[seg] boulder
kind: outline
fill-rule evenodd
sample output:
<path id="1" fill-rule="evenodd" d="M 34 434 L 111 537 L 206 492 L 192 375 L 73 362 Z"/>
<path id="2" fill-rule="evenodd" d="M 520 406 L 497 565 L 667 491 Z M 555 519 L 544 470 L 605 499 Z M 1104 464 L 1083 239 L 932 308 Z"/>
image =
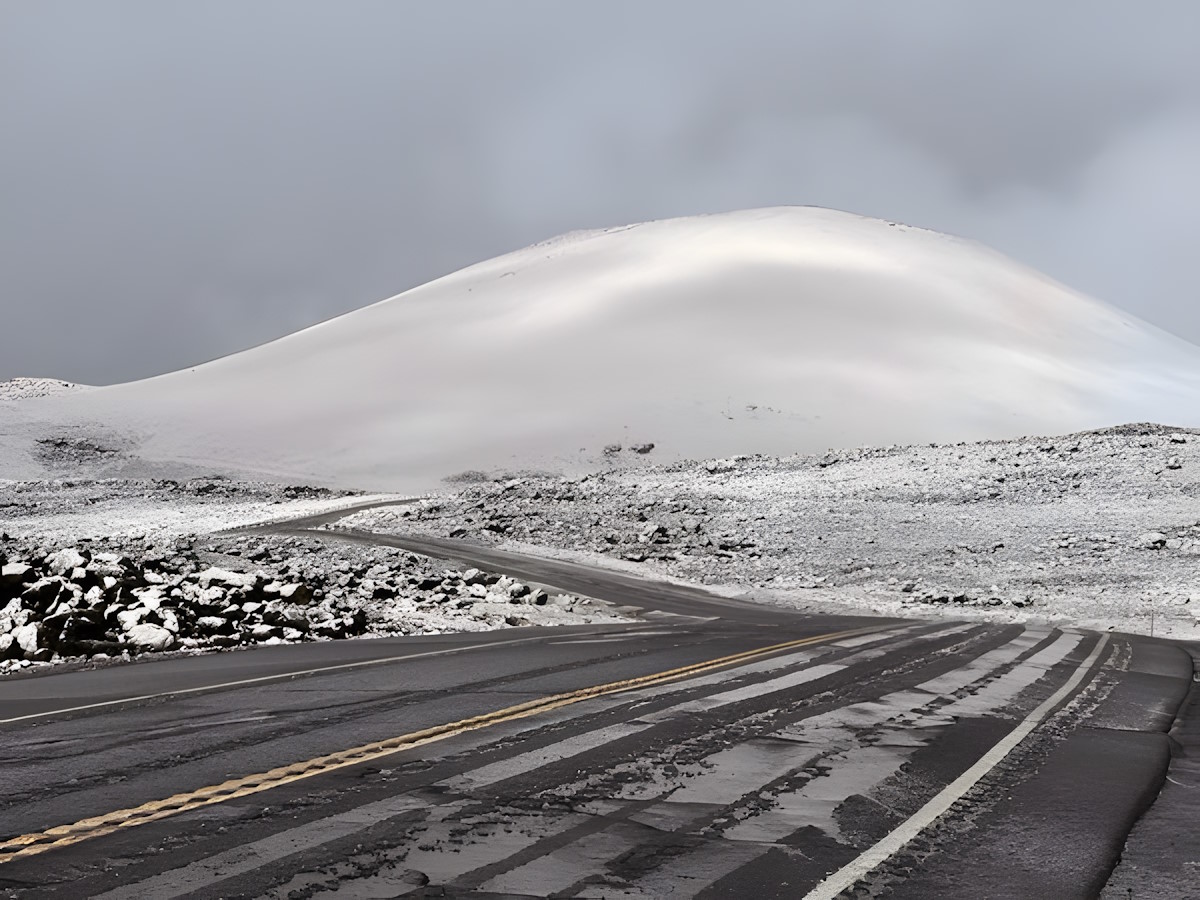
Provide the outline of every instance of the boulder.
<path id="1" fill-rule="evenodd" d="M 0 588 L 9 588 L 14 589 L 36 580 L 37 576 L 36 572 L 32 566 L 21 562 L 10 562 L 0 567 Z"/>
<path id="2" fill-rule="evenodd" d="M 487 581 L 484 573 L 475 568 L 470 568 L 462 573 L 461 579 L 463 583 L 468 585 L 483 584 Z"/>
<path id="3" fill-rule="evenodd" d="M 222 607 L 226 605 L 226 590 L 220 586 L 213 586 L 202 589 L 194 599 L 202 605 L 218 605 Z"/>
<path id="4" fill-rule="evenodd" d="M 264 623 L 282 627 L 286 629 L 303 632 L 309 629 L 309 621 L 305 616 L 305 609 L 296 605 L 285 605 L 276 601 L 268 604 L 262 612 L 261 616 Z"/>
<path id="5" fill-rule="evenodd" d="M 4 661 L 12 659 L 19 659 L 22 654 L 22 650 L 20 646 L 16 641 L 14 635 L 10 633 L 4 633 L 0 635 L 0 661 Z"/>
<path id="6" fill-rule="evenodd" d="M 133 626 L 126 631 L 126 637 L 127 641 L 140 649 L 154 651 L 162 651 L 168 649 L 174 644 L 175 638 L 169 631 L 160 626 L 147 623 L 142 623 Z"/>
<path id="7" fill-rule="evenodd" d="M 208 615 L 210 616 L 202 616 L 196 620 L 196 629 L 202 634 L 219 634 L 230 635 L 236 630 L 233 624 L 226 618 L 219 616 Z"/>
<path id="8" fill-rule="evenodd" d="M 12 633 L 13 640 L 18 645 L 26 659 L 32 659 L 41 648 L 41 627 L 39 623 L 30 622 L 15 629 Z"/>
<path id="9" fill-rule="evenodd" d="M 1135 544 L 1140 549 L 1160 549 L 1166 546 L 1167 536 L 1160 532 L 1152 531 L 1140 534 L 1137 538 Z"/>
<path id="10" fill-rule="evenodd" d="M 149 610 L 144 607 L 138 606 L 116 612 L 116 619 L 122 631 L 129 633 L 141 623 L 144 618 L 148 615 Z"/>
<path id="11" fill-rule="evenodd" d="M 88 560 L 74 548 L 64 548 L 47 557 L 44 567 L 54 575 L 65 576 L 70 574 L 74 569 L 86 567 Z"/>
<path id="12" fill-rule="evenodd" d="M 133 572 L 135 566 L 131 560 L 116 553 L 97 553 L 92 558 L 88 565 L 89 570 L 102 578 L 110 577 L 116 579 L 124 577 Z"/>
<path id="13" fill-rule="evenodd" d="M 253 574 L 233 572 L 215 567 L 211 567 L 199 573 L 196 577 L 202 588 L 208 588 L 215 585 L 230 588 L 238 587 L 252 589 L 261 581 L 260 576 Z"/>
<path id="14" fill-rule="evenodd" d="M 33 617 L 33 613 L 23 607 L 19 599 L 13 598 L 0 611 L 0 632 L 6 632 L 26 623 Z"/>
<path id="15" fill-rule="evenodd" d="M 136 588 L 131 591 L 132 595 L 137 598 L 139 604 L 149 610 L 158 610 L 166 599 L 161 588 L 157 587 L 148 587 L 146 588 Z"/>
<path id="16" fill-rule="evenodd" d="M 119 656 L 125 648 L 121 643 L 107 640 L 80 640 L 71 646 L 70 651 L 71 655 L 106 658 Z"/>
<path id="17" fill-rule="evenodd" d="M 27 587 L 21 595 L 23 605 L 29 609 L 44 612 L 56 601 L 65 583 L 60 576 L 40 579 Z"/>
<path id="18" fill-rule="evenodd" d="M 175 611 L 168 609 L 160 609 L 158 612 L 162 627 L 173 634 L 177 635 L 180 631 L 180 624 L 179 619 Z"/>
<path id="19" fill-rule="evenodd" d="M 101 640 L 105 633 L 105 623 L 96 610 L 83 610 L 69 613 L 55 618 L 57 641 L 65 643 Z M 48 619 L 47 626 L 52 627 L 51 623 Z"/>
<path id="20" fill-rule="evenodd" d="M 312 602 L 313 596 L 311 589 L 304 583 L 284 584 L 279 591 L 279 597 L 283 600 L 296 604 L 302 605 L 306 605 Z"/>

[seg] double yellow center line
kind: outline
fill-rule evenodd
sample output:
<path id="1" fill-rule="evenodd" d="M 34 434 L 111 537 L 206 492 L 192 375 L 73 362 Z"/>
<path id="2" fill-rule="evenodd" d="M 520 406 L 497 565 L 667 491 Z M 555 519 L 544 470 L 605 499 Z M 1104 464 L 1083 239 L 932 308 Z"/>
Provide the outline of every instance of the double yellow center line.
<path id="1" fill-rule="evenodd" d="M 476 716 L 344 750 L 158 800 L 36 832 L 0 840 L 0 864 L 35 855 L 204 807 L 257 793 L 350 766 L 354 766 L 471 731 L 543 713 L 597 697 L 655 685 L 746 662 L 786 650 L 880 630 L 875 626 L 788 641 L 652 674 L 544 697 Z"/>

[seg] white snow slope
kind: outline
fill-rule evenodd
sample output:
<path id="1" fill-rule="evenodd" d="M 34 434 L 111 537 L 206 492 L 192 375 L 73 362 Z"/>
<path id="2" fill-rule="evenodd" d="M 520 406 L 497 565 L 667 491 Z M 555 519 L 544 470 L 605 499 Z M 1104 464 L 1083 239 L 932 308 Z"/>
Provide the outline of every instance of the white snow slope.
<path id="1" fill-rule="evenodd" d="M 82 465 L 99 474 L 192 466 L 284 479 L 381 490 L 422 490 L 462 470 L 529 467 L 578 468 L 602 460 L 604 445 L 654 442 L 658 461 L 757 452 L 780 454 L 852 445 L 967 440 L 1080 430 L 1132 421 L 1200 425 L 1200 349 L 1100 302 L 1085 297 L 972 242 L 902 225 L 816 208 L 776 208 L 656 222 L 566 236 L 473 266 L 389 299 L 240 354 L 143 381 L 0 407 L 0 478 L 45 477 Z M 68 441 L 65 458 L 32 441 L 38 436 Z"/>

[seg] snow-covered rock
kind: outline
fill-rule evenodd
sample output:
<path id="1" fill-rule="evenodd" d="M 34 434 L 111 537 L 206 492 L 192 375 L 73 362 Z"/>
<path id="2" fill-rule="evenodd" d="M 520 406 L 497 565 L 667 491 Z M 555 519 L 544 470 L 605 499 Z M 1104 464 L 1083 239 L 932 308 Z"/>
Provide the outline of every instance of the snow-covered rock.
<path id="1" fill-rule="evenodd" d="M 88 560 L 74 548 L 63 548 L 47 558 L 45 566 L 52 574 L 63 576 L 67 575 L 77 568 L 84 568 L 87 564 Z"/>
<path id="2" fill-rule="evenodd" d="M 279 590 L 279 595 L 281 599 L 300 604 L 305 604 L 311 601 L 312 597 L 311 591 L 304 583 L 293 583 L 282 585 Z"/>
<path id="3" fill-rule="evenodd" d="M 194 538 L 181 538 L 166 546 L 151 546 L 140 540 L 97 540 L 79 548 L 63 548 L 46 556 L 42 542 L 22 543 L 0 531 L 0 555 L 11 577 L 0 581 L 0 676 L 16 666 L 47 665 L 66 659 L 101 659 L 170 651 L 191 652 L 300 641 L 494 628 L 536 624 L 580 624 L 592 621 L 624 621 L 601 607 L 576 604 L 568 610 L 519 617 L 500 614 L 492 607 L 521 602 L 531 589 L 515 581 L 475 570 L 466 585 L 462 574 L 421 557 L 383 548 L 353 548 L 272 536 L 212 538 L 207 550 L 196 549 Z M 63 571 L 74 559 L 67 550 L 92 561 L 85 567 L 72 567 L 65 576 L 48 574 L 51 563 Z M 145 489 L 133 488 L 133 498 L 145 497 Z M 58 492 L 58 485 L 45 485 L 46 491 Z M 0 483 L 0 503 L 6 488 Z"/>
<path id="4" fill-rule="evenodd" d="M 15 402 L 35 398 L 49 396 L 71 391 L 90 390 L 87 386 L 72 383 L 55 379 L 24 377 L 17 377 L 4 381 L 0 381 L 0 403 L 7 402 Z"/>
<path id="5" fill-rule="evenodd" d="M 11 562 L 0 567 L 0 585 L 10 587 L 23 584 L 29 580 L 34 570 L 29 564 L 18 562 Z"/>
<path id="6" fill-rule="evenodd" d="M 122 610 L 116 613 L 115 617 L 120 627 L 124 632 L 129 633 L 140 624 L 150 611 L 144 607 L 138 606 L 132 608 Z"/>
<path id="7" fill-rule="evenodd" d="M 36 623 L 28 623 L 18 627 L 12 632 L 13 640 L 21 649 L 27 657 L 34 655 L 41 647 L 39 640 L 41 627 Z"/>
<path id="8" fill-rule="evenodd" d="M 211 567 L 199 573 L 197 579 L 201 586 L 205 588 L 215 585 L 228 588 L 233 587 L 251 588 L 261 581 L 261 577 L 255 574 L 234 572 L 215 567 Z"/>
<path id="9" fill-rule="evenodd" d="M 1136 541 L 1136 546 L 1141 549 L 1157 549 L 1165 547 L 1169 541 L 1167 535 L 1157 531 L 1147 531 L 1138 535 Z"/>
<path id="10" fill-rule="evenodd" d="M 173 634 L 165 628 L 154 624 L 143 623 L 135 625 L 125 633 L 129 643 L 146 650 L 161 651 L 168 649 L 174 644 L 175 639 Z"/>

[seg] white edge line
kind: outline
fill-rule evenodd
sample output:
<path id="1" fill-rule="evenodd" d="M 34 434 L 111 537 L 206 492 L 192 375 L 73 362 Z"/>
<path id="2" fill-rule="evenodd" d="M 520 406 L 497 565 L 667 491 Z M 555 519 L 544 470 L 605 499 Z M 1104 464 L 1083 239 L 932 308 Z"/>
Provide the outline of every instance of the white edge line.
<path id="1" fill-rule="evenodd" d="M 553 637 L 553 635 L 539 635 L 534 637 L 503 641 L 482 643 L 410 654 L 282 673 L 221 683 L 123 698 L 4 719 L 0 719 L 0 725 L 13 723 L 52 716 L 167 697 L 212 691 L 277 680 L 282 680 L 335 671 L 373 666 L 439 655 L 444 655 L 489 647 L 506 646 L 542 640 Z M 590 634 L 602 634 L 605 632 L 590 632 Z"/>
<path id="2" fill-rule="evenodd" d="M 970 768 L 951 783 L 906 821 L 845 866 L 828 876 L 805 896 L 803 900 L 832 900 L 854 885 L 911 841 L 922 831 L 942 815 L 998 764 L 1046 718 L 1054 708 L 1076 688 L 1088 674 L 1110 639 L 1105 633 L 1100 638 L 1091 653 L 1062 686 L 1024 719 L 1017 727 L 994 746 Z"/>

